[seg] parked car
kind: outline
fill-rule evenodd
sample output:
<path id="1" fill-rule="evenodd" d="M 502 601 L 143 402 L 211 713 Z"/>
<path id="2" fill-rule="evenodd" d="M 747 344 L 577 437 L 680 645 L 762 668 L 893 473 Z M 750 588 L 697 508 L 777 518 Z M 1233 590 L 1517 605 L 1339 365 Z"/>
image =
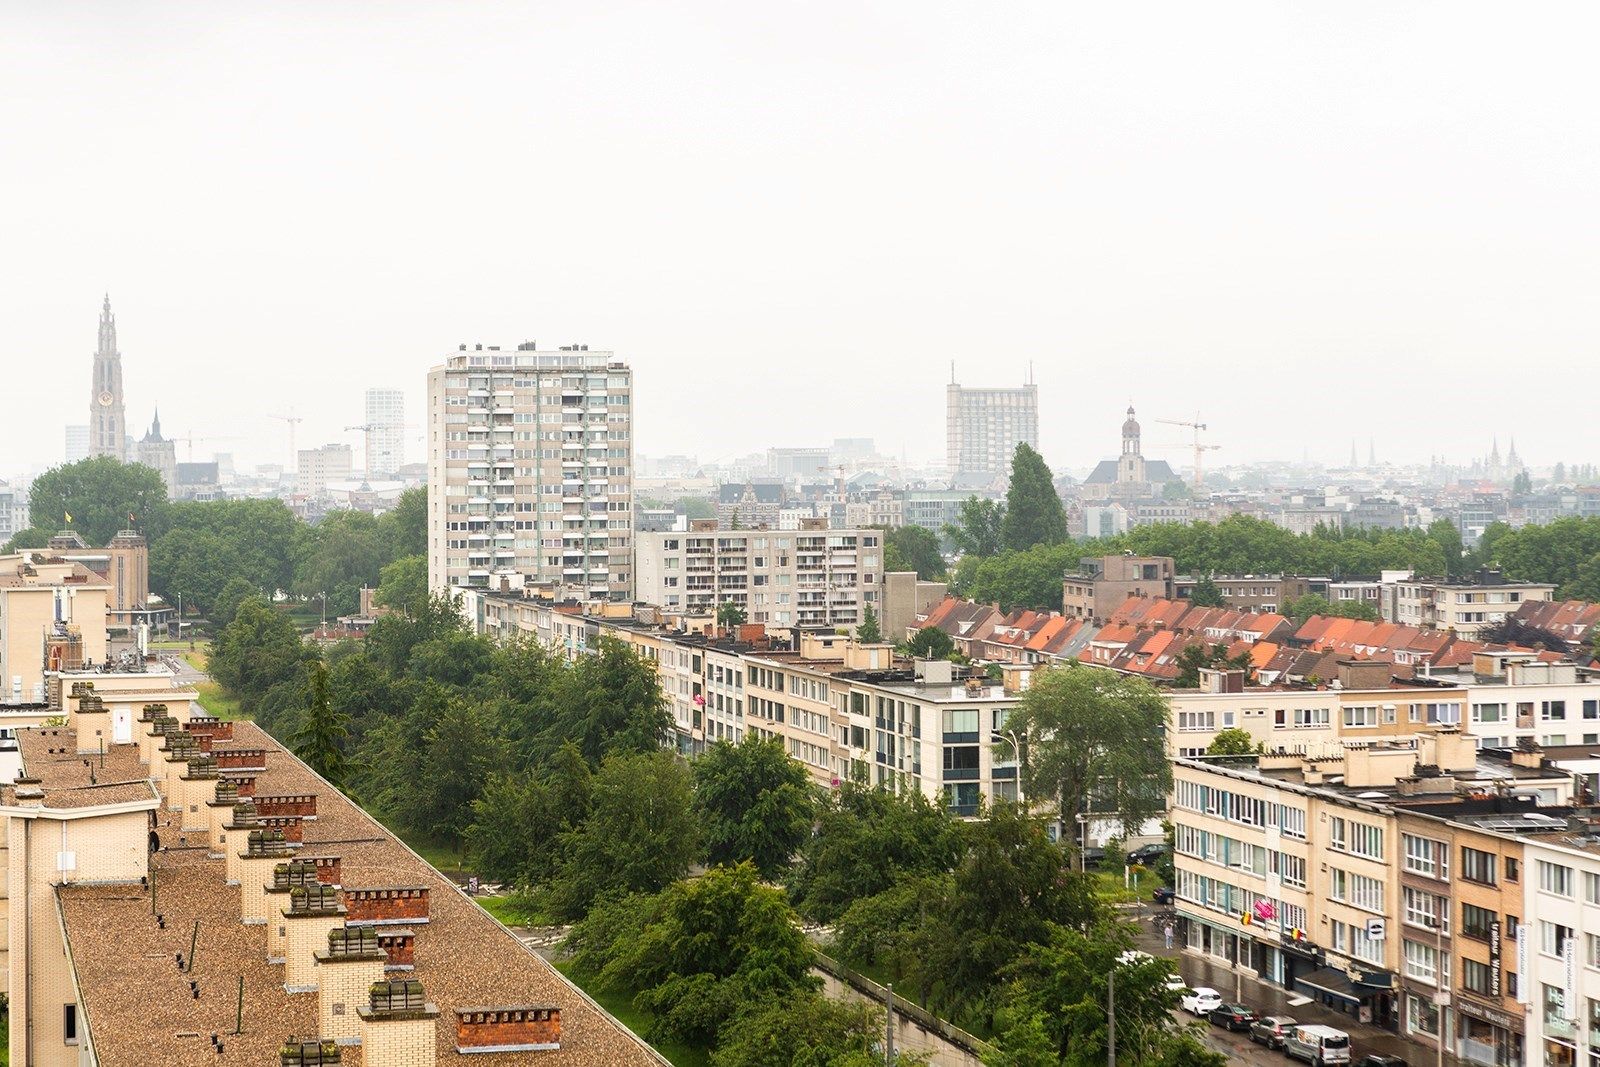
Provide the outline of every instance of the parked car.
<path id="1" fill-rule="evenodd" d="M 1175 888 L 1168 886 L 1163 886 L 1154 890 L 1153 895 L 1153 901 L 1157 904 L 1173 904 L 1175 900 Z"/>
<path id="2" fill-rule="evenodd" d="M 1222 998 L 1216 990 L 1208 987 L 1196 987 L 1180 997 L 1179 1004 L 1181 1009 L 1197 1017 L 1203 1017 L 1222 1005 Z"/>
<path id="3" fill-rule="evenodd" d="M 1188 986 L 1180 975 L 1172 974 L 1163 983 L 1163 988 L 1170 992 L 1186 993 L 1188 990 Z"/>
<path id="4" fill-rule="evenodd" d="M 1332 1064 L 1349 1064 L 1351 1060 L 1350 1039 L 1346 1032 L 1324 1025 L 1297 1025 L 1290 1030 L 1285 1040 L 1284 1051 L 1290 1058 L 1302 1060 L 1317 1067 Z"/>
<path id="5" fill-rule="evenodd" d="M 1241 1004 L 1223 1004 L 1209 1012 L 1210 1024 L 1225 1027 L 1228 1031 L 1247 1031 L 1255 1021 L 1256 1015 L 1253 1009 Z"/>
<path id="6" fill-rule="evenodd" d="M 1128 853 L 1128 863 L 1144 866 L 1148 866 L 1158 861 L 1167 851 L 1167 846 L 1163 843 L 1155 843 L 1138 847 Z"/>
<path id="7" fill-rule="evenodd" d="M 1083 850 L 1083 866 L 1087 869 L 1099 868 L 1105 859 L 1105 849 L 1100 847 L 1089 847 Z"/>
<path id="8" fill-rule="evenodd" d="M 1259 1019 L 1251 1026 L 1249 1036 L 1252 1042 L 1265 1045 L 1273 1049 L 1282 1049 L 1288 1032 L 1298 1025 L 1295 1018 L 1284 1016 L 1267 1016 Z"/>
<path id="9" fill-rule="evenodd" d="M 1133 966 L 1155 958 L 1151 953 L 1135 949 L 1130 949 L 1119 954 L 1117 961 L 1121 966 Z"/>
<path id="10" fill-rule="evenodd" d="M 1407 1061 L 1399 1056 L 1370 1054 L 1365 1056 L 1356 1063 L 1355 1067 L 1407 1067 Z"/>

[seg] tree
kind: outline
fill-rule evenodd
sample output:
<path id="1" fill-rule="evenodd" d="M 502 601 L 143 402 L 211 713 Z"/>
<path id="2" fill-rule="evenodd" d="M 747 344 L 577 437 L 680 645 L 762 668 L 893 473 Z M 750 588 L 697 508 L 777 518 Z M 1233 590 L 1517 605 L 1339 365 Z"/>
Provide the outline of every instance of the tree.
<path id="1" fill-rule="evenodd" d="M 1006 506 L 998 501 L 980 498 L 974 495 L 961 504 L 957 523 L 944 525 L 944 533 L 962 555 L 984 558 L 997 554 L 1002 547 L 1001 530 Z"/>
<path id="2" fill-rule="evenodd" d="M 693 762 L 694 810 L 699 818 L 709 864 L 753 863 L 763 878 L 772 879 L 784 870 L 811 830 L 813 805 L 810 776 L 801 764 L 791 759 L 781 739 L 761 737 L 751 731 L 738 746 L 720 740 Z"/>
<path id="3" fill-rule="evenodd" d="M 1252 666 L 1248 649 L 1231 658 L 1227 652 L 1227 646 L 1220 644 L 1209 646 L 1198 641 L 1184 646 L 1173 660 L 1178 669 L 1173 681 L 1174 688 L 1197 688 L 1200 682 L 1200 669 L 1243 670 L 1248 675 Z"/>
<path id="4" fill-rule="evenodd" d="M 1018 444 L 1013 457 L 1012 468 L 1000 533 L 1000 542 L 1006 548 L 1019 552 L 1040 545 L 1058 544 L 1069 540 L 1064 506 L 1054 486 L 1052 475 L 1039 453 L 1024 442 Z"/>
<path id="5" fill-rule="evenodd" d="M 1456 576 L 1463 573 L 1464 546 L 1460 530 L 1454 522 L 1446 518 L 1434 519 L 1427 529 L 1428 537 L 1439 544 L 1445 556 L 1446 572 L 1447 576 Z"/>
<path id="6" fill-rule="evenodd" d="M 937 535 L 932 531 L 918 525 L 907 525 L 884 532 L 884 568 L 886 572 L 915 571 L 920 580 L 933 581 L 942 579 L 946 570 Z"/>
<path id="7" fill-rule="evenodd" d="M 855 635 L 857 641 L 867 644 L 879 643 L 884 639 L 879 626 L 878 615 L 871 605 L 865 605 L 863 611 L 862 621 L 857 627 Z"/>
<path id="8" fill-rule="evenodd" d="M 89 545 L 103 546 L 120 530 L 136 527 L 155 532 L 160 531 L 167 500 L 165 485 L 158 471 L 140 464 L 126 464 L 105 455 L 53 468 L 33 480 L 29 493 L 30 513 L 37 528 L 47 530 L 69 527 L 79 533 Z"/>
<path id="9" fill-rule="evenodd" d="M 745 610 L 732 600 L 728 600 L 719 605 L 716 612 L 716 618 L 719 626 L 729 629 L 739 626 L 746 622 L 747 616 Z"/>
<path id="10" fill-rule="evenodd" d="M 1528 495 L 1532 490 L 1532 482 L 1531 477 L 1526 470 L 1518 472 L 1514 477 L 1512 484 L 1512 494 L 1518 496 Z"/>
<path id="11" fill-rule="evenodd" d="M 1203 576 L 1197 582 L 1189 598 L 1191 604 L 1200 607 L 1226 607 L 1226 602 L 1219 588 L 1210 576 Z"/>
<path id="12" fill-rule="evenodd" d="M 269 598 L 288 587 L 292 581 L 295 539 L 301 524 L 280 500 L 227 500 L 207 502 L 178 502 L 165 509 L 164 530 L 150 544 L 150 585 L 171 604 L 181 592 L 187 609 L 191 604 L 203 611 L 210 611 L 225 584 L 238 577 Z"/>
<path id="13" fill-rule="evenodd" d="M 1075 829 L 1090 811 L 1115 821 L 1125 835 L 1137 834 L 1144 823 L 1164 812 L 1171 775 L 1165 752 L 1167 705 L 1159 691 L 1145 681 L 1096 668 L 1075 665 L 1055 668 L 1037 675 L 1006 725 L 1028 741 L 1024 753 L 1024 775 L 1030 797 L 1056 797 L 1063 826 Z"/>
<path id="14" fill-rule="evenodd" d="M 881 1067 L 885 1060 L 882 1049 L 883 1011 L 865 1004 L 839 1001 L 812 991 L 802 991 L 777 1002 L 753 1005 L 733 1018 L 722 1030 L 710 1067 Z M 896 1050 L 896 1067 L 910 1067 L 927 1062 L 925 1056 Z"/>
<path id="15" fill-rule="evenodd" d="M 474 805 L 489 778 L 503 767 L 503 748 L 487 710 L 471 699 L 456 697 L 449 699 L 425 734 L 419 760 L 414 752 L 408 762 L 418 770 L 414 781 L 415 809 L 410 823 L 434 840 L 451 843 L 459 849 L 473 821 Z"/>
<path id="16" fill-rule="evenodd" d="M 419 610 L 428 597 L 426 556 L 418 554 L 401 557 L 382 567 L 374 599 L 380 605 L 408 613 Z"/>
<path id="17" fill-rule="evenodd" d="M 570 919 L 582 918 L 597 899 L 609 894 L 656 893 L 683 875 L 700 852 L 699 824 L 692 810 L 691 775 L 687 766 L 674 753 L 659 751 L 643 754 L 616 755 L 606 759 L 591 783 L 592 809 L 582 825 L 561 839 L 559 868 L 545 890 L 552 913 Z"/>
<path id="18" fill-rule="evenodd" d="M 331 707 L 328 691 L 328 668 L 319 660 L 312 660 L 307 672 L 307 707 L 298 730 L 291 739 L 291 746 L 295 754 L 324 779 L 337 788 L 343 788 L 349 765 L 343 748 L 348 739 L 348 718 Z"/>
<path id="19" fill-rule="evenodd" d="M 598 767 L 607 755 L 655 752 L 670 739 L 675 728 L 673 718 L 662 695 L 654 666 L 628 645 L 612 637 L 603 637 L 594 653 L 563 667 L 546 682 L 547 712 L 528 740 L 528 761 L 538 765 L 570 741 L 575 744 L 592 767 Z"/>
<path id="20" fill-rule="evenodd" d="M 296 690 L 301 686 L 303 665 L 316 656 L 304 644 L 291 622 L 257 595 L 242 600 L 232 621 L 218 633 L 209 649 L 208 668 L 213 677 L 227 692 L 238 697 L 242 708 L 248 713 L 255 712 L 269 690 L 280 684 L 289 684 Z"/>
<path id="21" fill-rule="evenodd" d="M 240 577 L 234 577 L 227 580 L 215 598 L 208 613 L 209 619 L 215 628 L 225 627 L 232 622 L 240 604 L 248 597 L 260 595 L 260 591 L 251 585 L 248 580 Z"/>
<path id="22" fill-rule="evenodd" d="M 918 630 L 907 644 L 908 654 L 917 659 L 945 659 L 955 651 L 953 639 L 937 627 L 927 626 Z"/>
<path id="23" fill-rule="evenodd" d="M 346 509 L 330 512 L 316 526 L 303 526 L 297 529 L 294 548 L 294 576 L 290 588 L 295 595 L 307 600 L 325 598 L 329 616 L 353 613 L 359 605 L 359 590 L 364 586 L 377 586 L 382 567 L 387 560 L 387 541 L 378 519 L 364 512 Z"/>
<path id="24" fill-rule="evenodd" d="M 406 490 L 400 497 L 393 508 L 379 516 L 379 524 L 386 543 L 386 554 L 391 560 L 415 555 L 426 556 L 427 547 L 427 488 L 421 487 Z"/>
<path id="25" fill-rule="evenodd" d="M 820 983 L 808 973 L 814 955 L 780 892 L 759 884 L 755 868 L 743 863 L 735 867 L 715 867 L 699 878 L 675 882 L 658 896 L 634 897 L 603 907 L 572 931 L 574 969 L 593 977 L 599 989 L 636 993 L 633 1004 L 647 1015 L 647 1037 L 715 1045 L 725 1024 L 751 1006 L 787 1003 L 795 995 L 819 989 Z"/>
<path id="26" fill-rule="evenodd" d="M 1234 756 L 1243 756 L 1252 754 L 1258 751 L 1257 744 L 1248 732 L 1238 727 L 1227 727 L 1217 733 L 1207 748 L 1207 755 Z"/>

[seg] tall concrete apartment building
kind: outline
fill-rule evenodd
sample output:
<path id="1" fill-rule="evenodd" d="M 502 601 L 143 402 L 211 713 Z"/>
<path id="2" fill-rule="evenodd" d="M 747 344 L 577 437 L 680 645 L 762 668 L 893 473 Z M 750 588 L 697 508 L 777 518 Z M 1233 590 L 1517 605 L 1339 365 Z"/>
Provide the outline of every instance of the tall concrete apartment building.
<path id="1" fill-rule="evenodd" d="M 861 622 L 867 605 L 882 615 L 883 547 L 881 531 L 870 529 L 830 529 L 824 520 L 805 520 L 799 530 L 722 528 L 713 520 L 694 520 L 688 532 L 642 532 L 635 534 L 637 597 L 643 602 L 692 615 L 712 615 L 722 603 L 732 603 L 744 610 L 749 621 L 777 628 L 854 626 Z"/>
<path id="2" fill-rule="evenodd" d="M 404 464 L 404 393 L 398 389 L 370 388 L 365 391 L 365 473 L 369 480 L 395 474 Z"/>
<path id="3" fill-rule="evenodd" d="M 987 486 L 1007 476 L 1016 446 L 1021 442 L 1037 449 L 1039 420 L 1037 385 L 1032 383 L 1013 388 L 965 388 L 953 381 L 947 387 L 947 464 L 952 484 L 958 486 Z"/>
<path id="4" fill-rule="evenodd" d="M 330 482 L 349 480 L 353 470 L 353 456 L 350 446 L 340 443 L 331 443 L 312 449 L 298 450 L 295 483 L 296 492 L 315 498 L 323 497 Z"/>
<path id="5" fill-rule="evenodd" d="M 94 358 L 89 417 L 89 453 L 90 457 L 109 456 L 121 460 L 127 459 L 127 441 L 121 360 L 117 345 L 116 325 L 107 294 L 104 300 L 98 333 L 98 343 Z"/>
<path id="6" fill-rule="evenodd" d="M 541 352 L 530 342 L 505 352 L 494 346 L 460 350 L 430 372 L 428 382 L 429 583 L 431 588 L 546 586 L 580 599 L 629 600 L 633 594 L 632 369 L 612 353 L 575 345 Z"/>

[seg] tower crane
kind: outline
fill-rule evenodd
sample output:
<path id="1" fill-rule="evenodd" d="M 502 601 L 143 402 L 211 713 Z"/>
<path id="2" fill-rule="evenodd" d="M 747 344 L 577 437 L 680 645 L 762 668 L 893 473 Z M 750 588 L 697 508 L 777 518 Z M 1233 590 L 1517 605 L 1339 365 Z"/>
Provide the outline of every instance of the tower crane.
<path id="1" fill-rule="evenodd" d="M 239 435 L 222 435 L 200 436 L 194 435 L 191 431 L 183 436 L 175 439 L 184 442 L 187 450 L 186 461 L 193 462 L 193 445 L 196 441 L 205 442 L 213 441 L 234 440 L 240 439 Z"/>
<path id="2" fill-rule="evenodd" d="M 416 428 L 418 424 L 408 423 L 370 423 L 343 427 L 344 432 L 359 432 L 363 433 L 364 467 L 367 476 L 370 480 L 375 472 L 373 468 L 373 431 L 391 429 L 398 430 Z"/>
<path id="3" fill-rule="evenodd" d="M 289 447 L 291 455 L 291 469 L 297 472 L 298 464 L 298 454 L 296 448 L 296 426 L 305 420 L 296 414 L 291 406 L 289 415 L 275 414 L 269 414 L 267 417 L 285 422 L 288 426 Z"/>
<path id="4" fill-rule="evenodd" d="M 1207 424 L 1201 421 L 1198 412 L 1193 420 L 1157 419 L 1159 423 L 1189 428 L 1192 432 L 1193 438 L 1192 446 L 1194 453 L 1194 486 L 1197 491 L 1203 488 L 1203 461 L 1205 451 L 1220 449 L 1221 445 L 1201 443 L 1201 434 L 1208 429 Z"/>

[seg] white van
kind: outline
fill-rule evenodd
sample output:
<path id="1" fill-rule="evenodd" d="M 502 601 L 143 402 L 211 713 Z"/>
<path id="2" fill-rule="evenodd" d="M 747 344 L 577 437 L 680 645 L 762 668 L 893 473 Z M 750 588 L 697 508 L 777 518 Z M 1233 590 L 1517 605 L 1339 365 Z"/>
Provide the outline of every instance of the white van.
<path id="1" fill-rule="evenodd" d="M 1297 1025 L 1285 1036 L 1284 1053 L 1291 1058 L 1302 1060 L 1317 1067 L 1328 1064 L 1349 1064 L 1351 1057 L 1350 1036 L 1344 1031 L 1321 1025 Z"/>

